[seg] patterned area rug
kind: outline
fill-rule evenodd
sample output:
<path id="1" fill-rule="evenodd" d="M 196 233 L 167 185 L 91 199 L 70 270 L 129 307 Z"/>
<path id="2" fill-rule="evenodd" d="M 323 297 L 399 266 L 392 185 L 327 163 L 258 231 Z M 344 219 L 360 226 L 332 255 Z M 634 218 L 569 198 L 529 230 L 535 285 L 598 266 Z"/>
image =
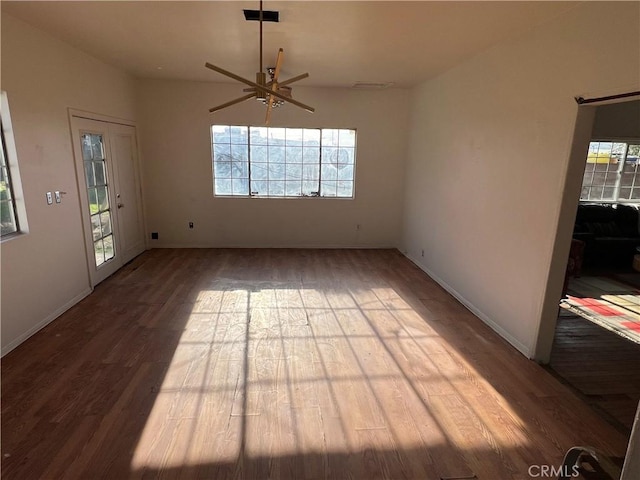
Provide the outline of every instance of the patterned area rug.
<path id="1" fill-rule="evenodd" d="M 600 326 L 636 343 L 640 343 L 640 290 L 633 287 L 605 277 L 583 277 L 570 280 L 567 297 L 561 301 L 560 306 Z"/>

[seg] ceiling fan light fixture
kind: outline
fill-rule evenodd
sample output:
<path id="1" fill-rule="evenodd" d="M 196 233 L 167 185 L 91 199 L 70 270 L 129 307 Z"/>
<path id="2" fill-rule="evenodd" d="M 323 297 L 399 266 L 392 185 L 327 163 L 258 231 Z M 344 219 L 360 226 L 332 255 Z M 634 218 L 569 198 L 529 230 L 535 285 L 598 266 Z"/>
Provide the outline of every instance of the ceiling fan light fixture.
<path id="1" fill-rule="evenodd" d="M 290 99 L 292 98 L 292 88 L 287 86 L 278 87 L 278 93 Z M 280 98 L 275 97 L 272 101 L 272 108 L 277 108 L 285 104 L 287 102 Z M 270 95 L 266 93 L 266 98 L 260 99 L 262 103 L 266 105 L 269 103 Z"/>
<path id="2" fill-rule="evenodd" d="M 276 66 L 267 69 L 271 79 L 270 83 L 266 81 L 266 75 L 263 71 L 263 30 L 262 25 L 265 20 L 264 13 L 268 13 L 263 10 L 261 0 L 258 15 L 258 19 L 260 23 L 259 51 L 260 59 L 260 65 L 255 82 L 217 66 L 206 62 L 205 67 L 251 87 L 243 90 L 248 94 L 209 109 L 210 114 L 226 108 L 241 103 L 251 98 L 255 98 L 267 106 L 265 121 L 265 125 L 269 125 L 272 109 L 288 102 L 311 113 L 315 112 L 314 108 L 292 98 L 291 89 L 288 85 L 308 77 L 308 72 L 282 81 L 279 76 L 283 58 L 283 48 L 279 49 L 276 61 Z"/>

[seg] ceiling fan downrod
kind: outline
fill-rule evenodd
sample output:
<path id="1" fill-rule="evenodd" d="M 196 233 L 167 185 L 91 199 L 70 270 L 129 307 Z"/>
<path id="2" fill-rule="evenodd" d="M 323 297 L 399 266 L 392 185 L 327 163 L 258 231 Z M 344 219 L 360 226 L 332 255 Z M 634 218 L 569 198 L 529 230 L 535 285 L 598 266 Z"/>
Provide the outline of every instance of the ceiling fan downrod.
<path id="1" fill-rule="evenodd" d="M 260 0 L 259 11 L 259 69 L 256 75 L 256 83 L 262 86 L 266 86 L 266 74 L 263 69 L 263 0 Z M 265 102 L 266 100 L 266 92 L 263 90 L 256 90 L 256 98 L 258 101 Z"/>

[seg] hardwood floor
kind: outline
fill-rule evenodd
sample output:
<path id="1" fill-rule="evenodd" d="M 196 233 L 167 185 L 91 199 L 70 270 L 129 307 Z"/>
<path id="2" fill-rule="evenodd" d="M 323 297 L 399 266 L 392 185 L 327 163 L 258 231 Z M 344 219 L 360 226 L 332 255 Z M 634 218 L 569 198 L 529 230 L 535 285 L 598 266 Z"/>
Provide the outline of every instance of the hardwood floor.
<path id="1" fill-rule="evenodd" d="M 630 434 L 640 396 L 640 344 L 635 343 L 580 317 L 561 312 L 556 329 L 550 366 L 561 377 L 584 396 L 585 401 L 591 405 L 613 424 L 626 434 Z"/>
<path id="2" fill-rule="evenodd" d="M 96 288 L 94 293 L 2 359 L 2 478 L 7 479 L 65 478 L 352 479 L 434 479 L 475 475 L 482 480 L 529 479 L 529 465 L 559 465 L 565 451 L 573 445 L 592 445 L 611 455 L 624 456 L 627 438 L 603 420 L 547 371 L 518 353 L 398 252 L 387 250 L 153 250 L 145 253 Z"/>

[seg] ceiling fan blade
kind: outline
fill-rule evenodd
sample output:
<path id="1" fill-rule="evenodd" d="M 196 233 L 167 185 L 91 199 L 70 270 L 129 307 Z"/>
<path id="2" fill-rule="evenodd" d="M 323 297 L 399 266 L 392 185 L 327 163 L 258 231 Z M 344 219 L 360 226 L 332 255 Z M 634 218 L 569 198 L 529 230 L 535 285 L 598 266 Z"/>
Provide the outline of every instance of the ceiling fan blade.
<path id="1" fill-rule="evenodd" d="M 230 101 L 215 107 L 210 108 L 209 111 L 211 113 L 215 112 L 230 106 L 240 103 L 249 99 L 253 97 L 255 97 L 255 93 L 251 93 L 246 95 Z"/>
<path id="2" fill-rule="evenodd" d="M 267 106 L 266 114 L 265 119 L 265 126 L 269 126 L 270 122 L 271 114 L 273 107 L 273 96 L 270 96 Z"/>
<path id="3" fill-rule="evenodd" d="M 206 67 L 211 69 L 245 84 L 255 88 L 259 91 L 273 95 L 287 102 L 291 103 L 312 113 L 316 111 L 314 108 L 292 99 L 278 92 L 262 86 L 254 82 L 239 76 L 221 68 L 208 63 L 206 63 Z"/>
<path id="4" fill-rule="evenodd" d="M 284 53 L 282 48 L 280 48 L 278 52 L 274 74 L 274 76 L 272 81 L 277 84 L 279 76 L 279 75 L 283 60 L 283 53 Z"/>
<path id="5" fill-rule="evenodd" d="M 204 66 L 208 68 L 222 74 L 240 82 L 254 87 L 258 85 L 251 81 L 224 69 L 211 64 L 207 62 Z"/>
<path id="6" fill-rule="evenodd" d="M 265 126 L 269 126 L 270 124 L 270 120 L 271 116 L 272 106 L 269 106 L 268 104 L 267 108 L 265 120 Z"/>
<path id="7" fill-rule="evenodd" d="M 275 96 L 283 100 L 287 103 L 290 103 L 299 107 L 309 112 L 309 113 L 313 113 L 315 112 L 315 108 L 307 105 L 303 103 L 281 94 L 279 92 L 275 91 L 269 91 L 268 93 L 271 95 Z"/>
<path id="8" fill-rule="evenodd" d="M 245 92 L 254 92 L 257 90 L 253 87 L 243 88 L 244 93 Z M 265 87 L 270 88 L 273 82 L 271 81 L 270 81 L 265 84 Z"/>
<path id="9" fill-rule="evenodd" d="M 281 47 L 278 52 L 275 69 L 272 81 L 271 89 L 272 93 L 278 89 L 278 79 L 283 60 L 283 50 Z M 265 121 L 265 125 L 269 126 L 274 100 L 274 96 L 270 94 L 267 106 Z"/>
<path id="10" fill-rule="evenodd" d="M 314 108 L 303 103 L 293 99 L 289 97 L 287 97 L 277 92 L 269 92 L 279 98 L 283 99 L 285 102 L 290 103 L 299 107 L 311 113 L 315 112 L 315 108 Z"/>
<path id="11" fill-rule="evenodd" d="M 279 82 L 279 86 L 285 86 L 295 82 L 306 78 L 309 77 L 309 73 L 304 73 L 286 80 Z"/>

